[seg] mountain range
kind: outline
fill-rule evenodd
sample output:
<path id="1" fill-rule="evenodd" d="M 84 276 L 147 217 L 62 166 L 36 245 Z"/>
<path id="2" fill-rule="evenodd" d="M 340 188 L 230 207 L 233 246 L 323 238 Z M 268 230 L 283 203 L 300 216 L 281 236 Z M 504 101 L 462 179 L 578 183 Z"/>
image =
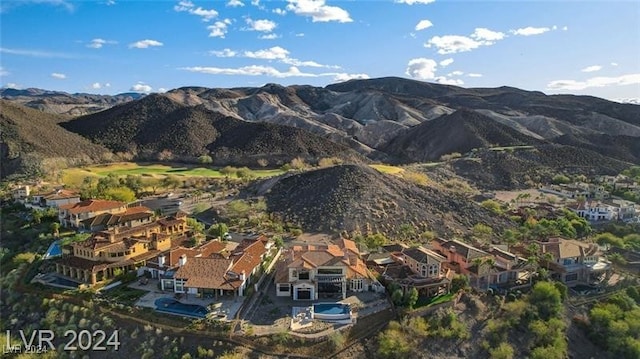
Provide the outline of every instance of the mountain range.
<path id="1" fill-rule="evenodd" d="M 183 87 L 160 94 L 142 95 L 124 94 L 114 96 L 74 94 L 37 90 L 2 90 L 1 96 L 7 100 L 50 113 L 66 114 L 68 121 L 51 120 L 66 130 L 78 134 L 114 152 L 126 152 L 143 158 L 168 149 L 178 158 L 189 158 L 211 153 L 216 164 L 254 165 L 259 158 L 272 158 L 274 166 L 298 156 L 312 161 L 324 157 L 337 157 L 350 162 L 379 161 L 400 164 L 441 160 L 442 155 L 454 153 L 467 154 L 474 150 L 499 147 L 528 146 L 545 151 L 554 150 L 571 155 L 567 157 L 553 156 L 554 162 L 533 159 L 528 151 L 516 151 L 509 154 L 517 160 L 535 161 L 538 165 L 558 171 L 582 162 L 579 172 L 611 172 L 640 162 L 640 106 L 609 101 L 589 96 L 551 95 L 509 87 L 489 88 L 465 88 L 397 78 L 379 78 L 364 80 L 353 80 L 324 87 L 267 85 L 257 88 L 228 88 Z M 452 170 L 459 170 L 454 161 Z"/>

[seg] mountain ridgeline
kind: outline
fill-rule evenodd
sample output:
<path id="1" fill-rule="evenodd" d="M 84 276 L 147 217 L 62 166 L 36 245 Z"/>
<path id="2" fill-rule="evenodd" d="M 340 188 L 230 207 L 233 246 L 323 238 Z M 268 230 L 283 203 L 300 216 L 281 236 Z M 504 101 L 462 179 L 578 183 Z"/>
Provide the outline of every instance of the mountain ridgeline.
<path id="1" fill-rule="evenodd" d="M 571 155 L 541 159 L 530 151 L 509 151 L 510 163 L 528 163 L 553 172 L 568 169 L 592 173 L 610 173 L 640 162 L 640 106 L 613 102 L 589 96 L 551 95 L 508 87 L 492 88 L 464 88 L 397 78 L 379 78 L 366 80 L 353 80 L 324 87 L 267 85 L 257 88 L 214 89 L 201 87 L 185 87 L 137 98 L 120 95 L 119 100 L 32 90 L 20 93 L 3 91 L 2 97 L 45 111 L 59 113 L 63 102 L 114 104 L 110 108 L 71 119 L 60 126 L 116 153 L 139 159 L 157 158 L 159 153 L 168 152 L 177 160 L 194 158 L 203 155 L 211 155 L 217 165 L 231 164 L 255 166 L 258 160 L 268 159 L 270 165 L 277 166 L 299 156 L 312 162 L 324 157 L 336 157 L 346 162 L 379 161 L 396 164 L 437 161 L 444 155 L 458 153 L 465 159 L 475 151 L 490 148 L 528 148 L 533 151 L 554 151 Z M 465 168 L 453 162 L 451 169 L 457 171 Z M 510 176 L 518 177 L 520 172 L 508 172 Z"/>

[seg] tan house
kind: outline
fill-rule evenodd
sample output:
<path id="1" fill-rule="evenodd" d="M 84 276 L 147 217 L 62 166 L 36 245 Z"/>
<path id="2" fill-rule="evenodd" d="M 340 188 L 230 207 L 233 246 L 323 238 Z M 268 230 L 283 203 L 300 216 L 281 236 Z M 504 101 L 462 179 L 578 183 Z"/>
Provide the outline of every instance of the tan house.
<path id="1" fill-rule="evenodd" d="M 146 224 L 153 222 L 155 216 L 152 210 L 144 206 L 129 207 L 123 213 L 103 213 L 91 218 L 85 219 L 80 222 L 80 229 L 93 232 L 106 230 L 110 230 L 116 228 L 131 228 Z"/>
<path id="2" fill-rule="evenodd" d="M 571 286 L 583 283 L 587 284 L 591 282 L 595 282 L 601 276 L 611 269 L 611 264 L 602 257 L 597 244 L 587 243 L 579 241 L 557 237 L 552 237 L 545 241 L 539 241 L 535 242 L 539 245 L 539 254 L 541 258 L 549 257 L 549 261 L 543 261 L 542 265 L 546 265 L 552 273 L 552 278 Z"/>
<path id="3" fill-rule="evenodd" d="M 442 265 L 448 260 L 443 256 L 431 250 L 421 246 L 413 248 L 403 248 L 400 254 L 394 256 L 399 263 L 386 266 L 383 276 L 385 281 L 397 283 L 404 293 L 414 287 L 420 295 L 429 297 L 448 292 L 450 288 L 450 282 L 453 277 L 453 272 Z"/>
<path id="4" fill-rule="evenodd" d="M 80 197 L 79 193 L 69 190 L 63 189 L 59 189 L 53 191 L 42 194 L 33 195 L 32 200 L 32 204 L 42 207 L 48 207 L 59 208 L 60 206 L 72 204 L 80 202 Z"/>
<path id="5" fill-rule="evenodd" d="M 197 248 L 192 249 L 184 248 L 178 248 L 158 260 L 164 264 L 162 274 L 160 274 L 162 290 L 171 290 L 176 293 L 182 293 L 191 294 L 197 297 L 215 297 L 228 295 L 233 296 L 244 296 L 247 287 L 257 273 L 268 252 L 266 245 L 269 241 L 265 236 L 254 240 L 246 240 L 242 242 L 232 251 L 227 251 L 227 245 L 220 241 L 210 241 Z"/>
<path id="6" fill-rule="evenodd" d="M 358 292 L 368 290 L 379 290 L 381 287 L 369 272 L 354 242 L 346 239 L 341 239 L 337 244 L 294 246 L 285 252 L 277 266 L 275 281 L 277 296 L 287 296 L 295 300 L 315 300 L 325 297 L 336 297 L 342 299 L 346 298 L 347 291 Z"/>
<path id="7" fill-rule="evenodd" d="M 168 218 L 132 228 L 123 229 L 119 227 L 110 230 L 93 233 L 91 237 L 81 242 L 70 244 L 71 252 L 55 260 L 57 273 L 91 284 L 110 279 L 118 275 L 144 266 L 146 261 L 171 248 L 173 239 L 180 236 L 184 236 L 187 229 L 185 218 Z"/>
<path id="8" fill-rule="evenodd" d="M 79 228 L 81 224 L 81 221 L 97 216 L 104 213 L 116 214 L 117 213 L 125 213 L 127 210 L 127 204 L 123 202 L 104 200 L 92 199 L 79 202 L 61 205 L 58 207 L 59 211 L 59 221 L 63 227 Z"/>

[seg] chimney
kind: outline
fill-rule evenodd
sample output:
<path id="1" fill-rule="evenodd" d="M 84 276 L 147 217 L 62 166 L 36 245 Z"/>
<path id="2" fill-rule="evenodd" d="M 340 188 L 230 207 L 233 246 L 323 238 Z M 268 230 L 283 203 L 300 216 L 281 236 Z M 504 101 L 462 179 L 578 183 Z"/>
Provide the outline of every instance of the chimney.
<path id="1" fill-rule="evenodd" d="M 184 254 L 179 257 L 179 262 L 178 260 L 179 267 L 181 267 L 185 265 L 187 261 L 187 258 L 185 254 Z"/>
<path id="2" fill-rule="evenodd" d="M 158 263 L 159 267 L 164 267 L 165 263 L 165 255 L 161 255 L 159 256 L 158 257 Z"/>
<path id="3" fill-rule="evenodd" d="M 246 274 L 244 270 L 243 270 L 240 276 L 240 278 L 243 282 L 246 278 Z"/>

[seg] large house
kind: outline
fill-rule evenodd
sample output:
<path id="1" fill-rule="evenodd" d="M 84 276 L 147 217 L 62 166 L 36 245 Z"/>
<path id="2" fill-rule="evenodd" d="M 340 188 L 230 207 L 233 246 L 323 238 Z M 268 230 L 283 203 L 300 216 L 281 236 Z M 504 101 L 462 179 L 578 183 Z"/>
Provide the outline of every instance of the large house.
<path id="1" fill-rule="evenodd" d="M 618 219 L 618 215 L 619 209 L 614 206 L 598 201 L 580 201 L 582 202 L 577 202 L 568 206 L 568 208 L 575 212 L 577 215 L 586 219 L 589 221 L 609 221 Z"/>
<path id="2" fill-rule="evenodd" d="M 557 237 L 553 237 L 545 241 L 540 241 L 536 242 L 539 246 L 539 254 L 542 258 L 549 257 L 544 263 L 552 273 L 552 278 L 560 281 L 570 286 L 582 283 L 587 283 L 597 281 L 599 277 L 611 269 L 610 264 L 600 256 L 599 247 L 595 244 L 590 244 L 575 240 L 571 240 Z"/>
<path id="3" fill-rule="evenodd" d="M 481 289 L 487 289 L 491 287 L 509 286 L 515 285 L 517 281 L 526 275 L 530 276 L 531 274 L 526 260 L 500 248 L 493 246 L 489 252 L 487 252 L 457 240 L 434 239 L 431 244 L 433 249 L 447 259 L 446 265 L 454 270 L 458 273 L 469 277 L 471 285 Z"/>
<path id="4" fill-rule="evenodd" d="M 278 264 L 275 281 L 277 296 L 287 296 L 295 300 L 316 300 L 323 297 L 337 297 L 342 299 L 346 298 L 347 291 L 358 292 L 368 290 L 379 290 L 380 286 L 370 274 L 364 262 L 361 258 L 355 242 L 345 239 L 340 239 L 337 244 L 294 246 L 285 253 Z"/>
<path id="5" fill-rule="evenodd" d="M 80 229 L 93 232 L 99 231 L 110 230 L 116 228 L 131 228 L 153 222 L 155 216 L 152 210 L 147 207 L 141 206 L 127 208 L 124 212 L 118 213 L 111 213 L 107 212 L 99 214 L 97 216 L 86 219 L 80 221 Z"/>
<path id="6" fill-rule="evenodd" d="M 196 248 L 189 248 L 179 247 L 158 256 L 155 261 L 148 264 L 146 270 L 152 271 L 152 276 L 160 278 L 161 289 L 181 293 L 191 294 L 200 297 L 215 297 L 228 295 L 237 296 L 244 296 L 248 285 L 260 269 L 260 267 L 268 252 L 269 242 L 266 237 L 262 236 L 252 240 L 245 240 L 231 250 L 227 243 L 219 241 L 210 241 Z"/>
<path id="7" fill-rule="evenodd" d="M 402 246 L 398 252 L 398 248 L 390 248 L 395 249 L 392 256 L 398 263 L 386 266 L 381 276 L 388 282 L 393 282 L 399 285 L 404 293 L 414 287 L 420 295 L 430 297 L 439 294 L 448 292 L 450 288 L 450 281 L 453 276 L 453 272 L 442 265 L 448 260 L 443 256 L 429 249 L 422 247 L 409 248 Z"/>
<path id="8" fill-rule="evenodd" d="M 80 196 L 77 192 L 69 190 L 62 189 L 58 189 L 53 191 L 41 194 L 37 194 L 32 196 L 32 204 L 42 207 L 49 207 L 58 208 L 64 205 L 68 205 L 73 204 L 80 202 Z"/>
<path id="9" fill-rule="evenodd" d="M 185 235 L 187 228 L 185 219 L 172 217 L 156 221 L 151 223 L 130 228 L 124 228 L 116 227 L 110 230 L 93 233 L 90 238 L 80 242 L 72 243 L 70 252 L 55 260 L 56 272 L 92 285 L 144 266 L 148 260 L 171 248 L 172 240 Z"/>
<path id="10" fill-rule="evenodd" d="M 91 199 L 89 200 L 61 205 L 58 207 L 59 211 L 59 220 L 62 226 L 66 227 L 79 228 L 81 225 L 81 221 L 97 216 L 104 213 L 116 214 L 117 213 L 125 213 L 127 210 L 127 204 L 123 202 L 105 200 Z"/>

